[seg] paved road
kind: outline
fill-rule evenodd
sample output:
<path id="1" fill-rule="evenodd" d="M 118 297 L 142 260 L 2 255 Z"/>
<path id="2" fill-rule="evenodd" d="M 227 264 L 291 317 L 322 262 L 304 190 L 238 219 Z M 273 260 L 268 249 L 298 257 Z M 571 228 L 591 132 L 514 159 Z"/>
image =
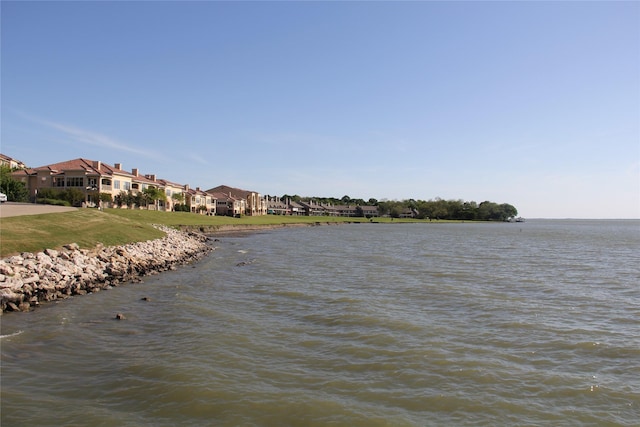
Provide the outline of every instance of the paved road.
<path id="1" fill-rule="evenodd" d="M 0 218 L 25 215 L 32 215 L 50 213 L 66 212 L 78 209 L 79 208 L 36 204 L 20 203 L 7 202 L 0 204 Z"/>

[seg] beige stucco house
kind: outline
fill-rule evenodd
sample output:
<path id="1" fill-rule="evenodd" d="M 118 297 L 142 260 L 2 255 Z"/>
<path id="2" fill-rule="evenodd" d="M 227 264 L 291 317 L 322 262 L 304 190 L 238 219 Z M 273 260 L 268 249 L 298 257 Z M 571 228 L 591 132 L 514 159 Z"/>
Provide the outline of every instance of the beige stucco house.
<path id="1" fill-rule="evenodd" d="M 232 187 L 225 185 L 222 185 L 206 190 L 206 193 L 219 196 L 220 194 L 228 196 L 227 205 L 231 201 L 236 200 L 240 200 L 244 201 L 244 206 L 239 214 L 250 216 L 267 215 L 267 199 L 256 192 Z M 234 201 L 233 206 L 238 205 Z M 239 213 L 233 213 L 234 217 Z"/>
<path id="2" fill-rule="evenodd" d="M 5 155 L 0 153 L 0 165 L 8 166 L 11 169 L 24 169 L 28 167 L 21 161 L 17 160 Z"/>
<path id="3" fill-rule="evenodd" d="M 62 190 L 72 188 L 82 191 L 85 195 L 85 203 L 90 206 L 98 205 L 98 193 L 107 193 L 115 196 L 121 191 L 127 191 L 132 190 L 132 186 L 135 176 L 121 169 L 121 164 L 116 164 L 112 166 L 102 162 L 79 158 L 73 160 L 17 171 L 12 174 L 13 177 L 25 183 L 27 190 L 32 198 L 36 198 L 40 189 L 49 188 Z"/>
<path id="4" fill-rule="evenodd" d="M 99 193 L 105 193 L 111 195 L 112 199 L 122 193 L 130 193 L 134 196 L 148 188 L 152 188 L 164 190 L 164 183 L 156 180 L 155 175 L 143 175 L 135 168 L 130 172 L 123 169 L 121 163 L 116 163 L 112 165 L 98 161 L 80 158 L 34 168 L 16 171 L 11 174 L 14 178 L 24 182 L 31 198 L 34 199 L 38 197 L 38 192 L 45 188 L 60 190 L 74 188 L 85 194 L 84 205 L 90 207 L 99 206 Z M 149 209 L 170 210 L 170 205 L 164 201 L 159 200 L 146 207 Z M 178 191 L 182 191 L 182 187 L 178 187 Z"/>
<path id="5" fill-rule="evenodd" d="M 187 184 L 184 191 L 186 204 L 190 207 L 190 212 L 211 215 L 216 215 L 216 209 L 215 198 L 210 194 L 203 191 L 198 187 L 195 189 L 191 189 Z"/>

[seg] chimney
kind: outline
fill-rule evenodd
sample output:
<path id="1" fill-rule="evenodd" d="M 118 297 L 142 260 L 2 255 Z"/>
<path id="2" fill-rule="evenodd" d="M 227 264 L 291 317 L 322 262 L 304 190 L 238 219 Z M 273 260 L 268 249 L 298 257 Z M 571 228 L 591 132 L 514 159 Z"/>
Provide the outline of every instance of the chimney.
<path id="1" fill-rule="evenodd" d="M 196 191 L 200 192 L 198 191 L 200 191 L 200 187 L 196 187 Z"/>
<path id="2" fill-rule="evenodd" d="M 185 184 L 184 186 L 184 190 L 187 191 L 189 191 L 190 187 L 189 188 L 189 184 Z"/>
<path id="3" fill-rule="evenodd" d="M 115 169 L 120 170 L 121 170 L 121 165 L 122 167 L 121 163 L 115 163 L 114 166 Z"/>
<path id="4" fill-rule="evenodd" d="M 101 161 L 93 161 L 93 167 L 98 170 L 100 170 L 101 166 Z"/>
<path id="5" fill-rule="evenodd" d="M 133 168 L 132 171 L 132 175 L 136 176 L 137 177 L 139 176 L 139 172 L 137 168 Z"/>
<path id="6" fill-rule="evenodd" d="M 152 181 L 156 181 L 156 175 L 154 174 L 146 174 L 145 177 L 146 178 Z"/>

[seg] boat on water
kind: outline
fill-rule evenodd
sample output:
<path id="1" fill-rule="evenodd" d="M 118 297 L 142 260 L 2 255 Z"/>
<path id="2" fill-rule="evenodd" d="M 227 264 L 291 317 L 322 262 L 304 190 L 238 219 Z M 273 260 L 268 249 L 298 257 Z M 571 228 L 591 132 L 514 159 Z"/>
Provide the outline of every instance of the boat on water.
<path id="1" fill-rule="evenodd" d="M 521 222 L 519 223 L 525 222 L 525 219 L 522 217 L 512 217 L 507 220 L 507 222 L 515 223 L 513 222 Z"/>

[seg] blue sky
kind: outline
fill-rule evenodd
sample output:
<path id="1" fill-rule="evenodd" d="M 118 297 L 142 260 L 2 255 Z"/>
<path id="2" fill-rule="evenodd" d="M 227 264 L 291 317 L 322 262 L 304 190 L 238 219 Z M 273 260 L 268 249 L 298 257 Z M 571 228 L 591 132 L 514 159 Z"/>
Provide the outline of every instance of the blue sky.
<path id="1" fill-rule="evenodd" d="M 513 204 L 525 218 L 640 218 L 640 2 L 1 2 L 1 148 L 1 152 L 35 167 L 79 157 L 110 163 L 205 189 L 224 184 L 269 194 L 389 199 L 459 199 Z"/>

